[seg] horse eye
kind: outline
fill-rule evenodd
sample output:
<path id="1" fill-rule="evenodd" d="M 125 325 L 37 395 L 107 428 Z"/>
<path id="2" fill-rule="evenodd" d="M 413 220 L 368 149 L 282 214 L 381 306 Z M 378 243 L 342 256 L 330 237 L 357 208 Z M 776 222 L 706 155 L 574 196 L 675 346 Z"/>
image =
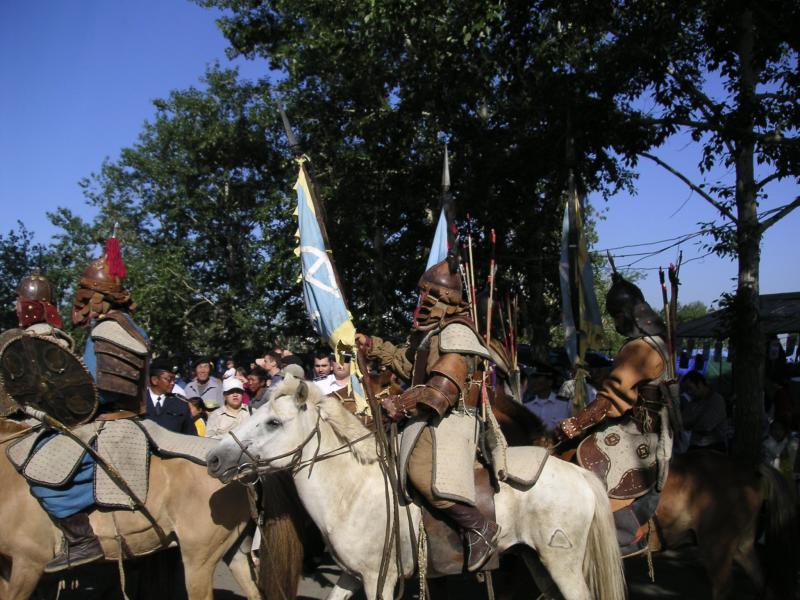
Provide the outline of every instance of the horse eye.
<path id="1" fill-rule="evenodd" d="M 267 427 L 271 429 L 279 428 L 282 424 L 280 420 L 274 418 L 267 421 Z"/>

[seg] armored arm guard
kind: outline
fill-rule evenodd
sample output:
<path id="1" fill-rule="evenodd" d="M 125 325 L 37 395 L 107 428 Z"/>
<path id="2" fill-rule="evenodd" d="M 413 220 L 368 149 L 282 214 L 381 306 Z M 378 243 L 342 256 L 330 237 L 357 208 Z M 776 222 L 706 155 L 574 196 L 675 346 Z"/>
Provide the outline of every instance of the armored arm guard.
<path id="1" fill-rule="evenodd" d="M 424 384 L 412 387 L 399 396 L 386 398 L 383 405 L 391 418 L 396 420 L 404 416 L 409 417 L 415 416 L 422 410 L 431 410 L 441 417 L 462 398 L 467 380 L 468 370 L 467 362 L 463 356 L 455 353 L 441 354 L 431 371 L 429 376 Z"/>
<path id="2" fill-rule="evenodd" d="M 616 357 L 612 371 L 604 382 L 596 400 L 574 416 L 562 421 L 558 428 L 566 437 L 572 439 L 587 429 L 601 422 L 608 417 L 619 417 L 630 411 L 639 400 L 639 389 L 641 385 L 653 380 L 664 372 L 664 363 L 659 353 L 640 337 L 625 344 Z"/>
<path id="3" fill-rule="evenodd" d="M 573 416 L 563 420 L 559 425 L 559 430 L 567 439 L 572 439 L 578 436 L 587 429 L 603 421 L 608 415 L 611 408 L 611 402 L 605 397 L 598 395 L 597 399 Z"/>

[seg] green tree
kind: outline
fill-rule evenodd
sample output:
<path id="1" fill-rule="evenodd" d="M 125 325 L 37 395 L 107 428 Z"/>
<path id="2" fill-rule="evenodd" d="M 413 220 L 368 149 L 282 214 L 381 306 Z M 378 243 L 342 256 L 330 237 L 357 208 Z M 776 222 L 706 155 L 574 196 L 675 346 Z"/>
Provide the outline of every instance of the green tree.
<path id="1" fill-rule="evenodd" d="M 297 284 L 299 268 L 294 254 L 292 206 L 288 185 L 290 163 L 279 150 L 277 113 L 266 82 L 240 82 L 236 71 L 210 67 L 203 81 L 204 87 L 172 92 L 166 99 L 155 100 L 156 116 L 145 125 L 135 145 L 122 150 L 119 160 L 106 162 L 97 174 L 83 182 L 89 203 L 100 211 L 92 226 L 79 226 L 63 211 L 58 217 L 67 234 L 105 239 L 117 224 L 129 275 L 127 282 L 137 302 L 136 317 L 151 336 L 155 352 L 183 356 L 205 353 L 229 356 L 245 350 L 262 351 L 275 335 L 301 335 L 308 331 Z"/>
<path id="2" fill-rule="evenodd" d="M 680 324 L 703 316 L 708 313 L 708 309 L 704 303 L 700 301 L 696 301 L 685 304 L 678 303 L 677 310 L 677 323 Z"/>
<path id="3" fill-rule="evenodd" d="M 799 178 L 800 154 L 797 68 L 800 36 L 800 6 L 795 2 L 772 0 L 756 4 L 734 0 L 711 0 L 700 2 L 613 2 L 613 23 L 609 33 L 616 49 L 601 60 L 606 70 L 623 61 L 635 67 L 629 71 L 634 85 L 627 95 L 619 97 L 621 110 L 646 131 L 645 144 L 624 149 L 633 161 L 642 156 L 671 172 L 719 212 L 719 221 L 707 225 L 715 237 L 714 251 L 734 256 L 739 264 L 731 340 L 736 349 L 734 364 L 737 391 L 735 452 L 742 458 L 758 461 L 761 439 L 764 345 L 759 318 L 759 278 L 760 244 L 765 231 L 800 205 L 800 197 L 786 199 L 781 207 L 759 214 L 759 202 L 764 199 L 767 185 L 774 180 Z M 702 176 L 716 167 L 732 171 L 734 177 L 710 184 L 678 171 L 647 147 L 657 145 L 679 131 L 687 132 L 703 151 L 698 169 Z"/>
<path id="4" fill-rule="evenodd" d="M 557 263 L 562 197 L 569 168 L 574 170 L 583 189 L 613 191 L 630 179 L 612 150 L 615 138 L 629 135 L 630 122 L 618 119 L 613 99 L 617 89 L 628 84 L 625 74 L 601 79 L 594 75 L 595 54 L 607 43 L 603 31 L 569 26 L 547 1 L 518 6 L 503 2 L 425 3 L 403 0 L 380 2 L 329 0 L 258 2 L 239 0 L 202 0 L 198 3 L 226 10 L 218 25 L 231 43 L 230 53 L 268 58 L 291 116 L 300 127 L 305 147 L 315 160 L 333 248 L 358 325 L 399 333 L 405 326 L 415 298 L 414 287 L 424 263 L 432 228 L 424 217 L 437 203 L 443 137 L 449 141 L 452 154 L 452 180 L 458 218 L 463 222 L 468 213 L 476 219 L 478 281 L 484 281 L 489 228 L 497 230 L 501 276 L 519 287 L 526 302 L 521 321 L 527 338 L 546 347 L 551 326 L 559 320 Z"/>

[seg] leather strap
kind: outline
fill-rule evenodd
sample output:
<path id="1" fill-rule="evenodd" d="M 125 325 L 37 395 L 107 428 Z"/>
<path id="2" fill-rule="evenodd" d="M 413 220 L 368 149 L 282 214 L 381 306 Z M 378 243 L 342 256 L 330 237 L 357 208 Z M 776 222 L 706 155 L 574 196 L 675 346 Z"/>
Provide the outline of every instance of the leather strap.
<path id="1" fill-rule="evenodd" d="M 130 411 L 124 410 L 117 411 L 108 413 L 102 413 L 96 416 L 95 421 L 113 421 L 132 418 L 137 416 L 136 414 Z"/>

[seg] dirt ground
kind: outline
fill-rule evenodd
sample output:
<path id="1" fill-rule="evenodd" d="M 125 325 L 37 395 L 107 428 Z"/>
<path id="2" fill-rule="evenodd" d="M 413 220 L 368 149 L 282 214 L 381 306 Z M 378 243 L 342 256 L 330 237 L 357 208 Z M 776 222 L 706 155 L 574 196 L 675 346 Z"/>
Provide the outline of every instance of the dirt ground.
<path id="1" fill-rule="evenodd" d="M 655 582 L 649 580 L 647 560 L 643 557 L 628 559 L 625 565 L 630 600 L 672 599 L 689 600 L 706 600 L 712 597 L 710 585 L 703 568 L 698 564 L 694 548 L 687 548 L 680 551 L 667 552 L 654 556 L 653 565 Z M 314 574 L 304 576 L 300 584 L 298 597 L 304 600 L 325 599 L 340 572 L 334 564 L 323 564 Z M 243 597 L 225 566 L 219 566 L 215 575 L 215 600 L 237 600 Z M 468 592 L 456 583 L 450 586 L 450 597 L 481 600 L 487 597 L 484 588 L 470 587 Z M 735 583 L 734 598 L 744 600 L 756 599 L 758 595 L 748 581 L 738 574 Z M 517 587 L 512 596 L 513 600 L 532 600 L 539 594 L 533 594 L 529 582 L 516 582 Z M 417 581 L 412 579 L 406 585 L 406 598 L 418 598 Z M 500 588 L 504 583 L 495 580 L 495 587 Z"/>
<path id="2" fill-rule="evenodd" d="M 693 547 L 681 550 L 666 552 L 653 557 L 654 583 L 649 580 L 647 560 L 643 557 L 629 559 L 625 565 L 630 600 L 668 599 L 705 600 L 711 597 L 709 581 L 698 562 Z M 119 574 L 115 564 L 98 564 L 75 569 L 76 578 L 60 590 L 54 582 L 45 580 L 35 598 L 51 600 L 119 600 Z M 312 573 L 304 575 L 299 587 L 299 598 L 303 600 L 316 600 L 325 598 L 339 575 L 339 569 L 330 561 L 326 561 Z M 498 597 L 510 600 L 531 600 L 539 595 L 532 582 L 526 575 L 496 575 L 493 582 Z M 445 584 L 448 598 L 482 600 L 487 598 L 485 586 L 476 584 L 472 578 L 450 578 Z M 242 593 L 226 566 L 219 564 L 214 573 L 215 600 L 244 600 Z M 152 585 L 147 591 L 135 597 L 139 599 L 156 600 L 161 598 L 170 600 L 185 597 L 180 589 L 181 583 L 176 581 L 177 588 L 166 589 L 160 584 Z M 736 575 L 733 598 L 744 600 L 756 599 L 759 595 L 741 574 Z M 159 566 L 165 572 L 180 570 L 180 563 L 176 557 L 162 556 Z M 406 584 L 405 600 L 414 600 L 418 598 L 417 580 L 412 578 Z M 137 579 L 137 565 L 126 566 L 128 584 Z M 432 594 L 432 598 L 442 597 L 441 591 Z M 146 587 L 149 581 L 142 581 L 140 585 Z M 358 594 L 355 598 L 364 598 L 363 594 Z"/>

